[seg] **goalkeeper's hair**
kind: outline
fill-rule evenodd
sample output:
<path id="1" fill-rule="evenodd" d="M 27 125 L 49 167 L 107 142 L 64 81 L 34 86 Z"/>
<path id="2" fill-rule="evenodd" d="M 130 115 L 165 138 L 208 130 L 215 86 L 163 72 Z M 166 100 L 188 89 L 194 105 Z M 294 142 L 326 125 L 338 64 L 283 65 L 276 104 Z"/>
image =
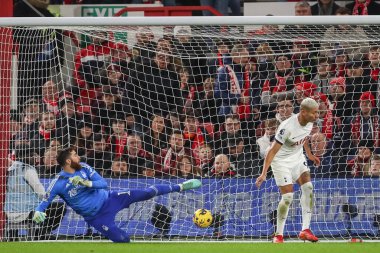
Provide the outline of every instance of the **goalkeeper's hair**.
<path id="1" fill-rule="evenodd" d="M 57 157 L 57 161 L 60 166 L 63 167 L 66 165 L 66 160 L 69 159 L 72 151 L 74 151 L 76 150 L 72 147 L 70 147 L 59 151 Z"/>

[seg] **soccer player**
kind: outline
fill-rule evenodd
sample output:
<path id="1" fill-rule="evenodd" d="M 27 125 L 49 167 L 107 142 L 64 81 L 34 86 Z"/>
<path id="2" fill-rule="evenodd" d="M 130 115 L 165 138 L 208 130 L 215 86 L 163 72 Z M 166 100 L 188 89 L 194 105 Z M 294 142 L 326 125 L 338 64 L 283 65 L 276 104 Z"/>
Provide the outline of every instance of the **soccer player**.
<path id="1" fill-rule="evenodd" d="M 133 203 L 147 200 L 160 195 L 198 188 L 201 186 L 201 181 L 194 179 L 186 181 L 181 184 L 171 185 L 153 185 L 143 190 L 131 190 L 122 192 L 110 191 L 106 190 L 107 184 L 105 180 L 91 167 L 84 163 L 80 163 L 80 157 L 73 149 L 69 148 L 61 151 L 58 155 L 57 160 L 59 164 L 63 169 L 51 183 L 47 191 L 47 195 L 36 209 L 33 219 L 36 223 L 40 223 L 44 221 L 46 217 L 45 210 L 52 201 L 58 194 L 75 212 L 83 216 L 86 222 L 92 226 L 109 239 L 115 242 L 131 242 L 127 232 L 117 227 L 114 220 L 117 213 L 121 210 L 128 207 Z"/>
<path id="2" fill-rule="evenodd" d="M 312 211 L 313 195 L 313 186 L 311 182 L 310 172 L 303 151 L 304 147 L 307 157 L 319 167 L 320 162 L 319 158 L 313 155 L 309 146 L 309 136 L 313 127 L 313 123 L 318 117 L 318 110 L 319 106 L 317 102 L 311 98 L 305 98 L 300 105 L 300 113 L 294 115 L 280 124 L 275 136 L 275 140 L 269 150 L 265 159 L 263 169 L 261 174 L 256 181 L 256 185 L 258 189 L 265 180 L 269 166 L 271 166 L 277 186 L 279 186 L 282 197 L 277 210 L 277 230 L 273 239 L 273 243 L 283 243 L 283 233 L 286 220 L 288 215 L 289 207 L 292 203 L 294 194 L 293 185 L 295 182 L 299 184 L 302 192 L 301 200 L 302 214 L 302 230 L 299 235 L 300 240 L 306 240 L 317 243 L 318 239 L 309 229 Z"/>

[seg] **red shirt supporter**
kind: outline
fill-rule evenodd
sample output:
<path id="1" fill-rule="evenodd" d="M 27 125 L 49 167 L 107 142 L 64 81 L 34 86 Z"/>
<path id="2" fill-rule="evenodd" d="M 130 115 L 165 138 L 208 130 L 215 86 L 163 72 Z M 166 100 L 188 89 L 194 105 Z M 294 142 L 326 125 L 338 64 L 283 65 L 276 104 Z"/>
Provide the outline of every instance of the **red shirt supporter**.
<path id="1" fill-rule="evenodd" d="M 379 80 L 380 66 L 380 47 L 378 46 L 372 46 L 369 51 L 368 58 L 370 62 L 370 67 L 369 65 L 370 71 L 370 76 L 371 78 L 374 82 L 378 82 Z"/>
<path id="2" fill-rule="evenodd" d="M 128 135 L 126 129 L 126 124 L 124 120 L 122 119 L 114 119 L 112 122 L 112 131 L 113 133 L 109 138 L 108 142 L 110 143 L 112 152 L 113 152 L 113 155 L 118 156 L 124 155 L 124 151 L 127 143 L 127 139 Z"/>
<path id="3" fill-rule="evenodd" d="M 293 89 L 295 84 L 300 82 L 299 78 L 295 78 L 293 68 L 292 70 L 291 56 L 286 54 L 278 55 L 275 60 L 275 64 L 276 70 L 269 74 L 268 78 L 265 81 L 263 86 L 261 98 L 263 104 L 269 104 L 275 100 L 272 98 L 274 94 L 287 92 Z"/>
<path id="4" fill-rule="evenodd" d="M 45 83 L 42 88 L 43 105 L 44 109 L 50 112 L 52 112 L 56 115 L 58 115 L 60 111 L 59 110 L 58 104 L 59 100 L 59 93 L 57 85 L 51 80 Z"/>
<path id="5" fill-rule="evenodd" d="M 318 93 L 313 97 L 319 104 L 319 120 L 318 118 L 317 122 L 319 125 L 321 132 L 325 135 L 327 139 L 331 139 L 333 136 L 333 116 L 332 111 L 330 107 L 330 104 L 327 97 L 324 93 Z"/>
<path id="6" fill-rule="evenodd" d="M 195 159 L 196 165 L 200 165 L 199 156 L 199 148 L 207 143 L 211 142 L 211 136 L 210 136 L 205 128 L 199 126 L 198 120 L 193 116 L 187 115 L 185 119 L 184 126 L 184 133 L 183 135 L 185 143 L 185 146 L 191 149 L 192 155 Z"/>
<path id="7" fill-rule="evenodd" d="M 170 147 L 166 149 L 161 150 L 161 153 L 156 157 L 155 161 L 155 165 L 156 175 L 163 176 L 167 176 L 172 174 L 172 173 L 177 167 L 178 157 L 185 155 L 190 156 L 190 150 L 184 147 L 184 140 L 182 134 L 179 130 L 175 130 L 172 134 L 170 138 Z"/>
<path id="8" fill-rule="evenodd" d="M 78 86 L 82 88 L 86 87 L 86 79 L 85 75 L 92 75 L 106 62 L 111 62 L 111 50 L 116 49 L 115 44 L 111 42 L 105 40 L 105 34 L 101 32 L 98 33 L 93 36 L 93 43 L 78 52 L 75 57 L 75 64 L 74 77 Z"/>

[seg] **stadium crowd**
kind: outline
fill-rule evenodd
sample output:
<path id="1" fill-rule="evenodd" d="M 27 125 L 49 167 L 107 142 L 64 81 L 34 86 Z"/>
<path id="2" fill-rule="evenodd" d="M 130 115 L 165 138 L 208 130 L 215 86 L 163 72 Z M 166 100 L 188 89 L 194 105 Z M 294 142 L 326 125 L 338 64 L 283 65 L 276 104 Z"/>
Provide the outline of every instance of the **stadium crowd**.
<path id="1" fill-rule="evenodd" d="M 83 160 L 104 176 L 121 178 L 136 177 L 258 177 L 267 150 L 273 140 L 277 125 L 299 111 L 299 104 L 305 97 L 312 97 L 320 103 L 320 113 L 310 138 L 312 151 L 321 159 L 321 166 L 317 168 L 310 164 L 312 174 L 318 177 L 379 176 L 380 136 L 378 106 L 380 47 L 375 39 L 369 43 L 377 27 L 345 26 L 320 27 L 304 26 L 266 26 L 243 34 L 239 27 L 229 27 L 234 30 L 217 32 L 214 27 L 208 32 L 218 34 L 219 38 L 206 37 L 201 31 L 189 26 L 178 26 L 165 29 L 161 39 L 148 27 L 140 27 L 136 32 L 136 43 L 131 47 L 112 40 L 111 32 L 95 31 L 86 34 L 92 40 L 76 53 L 72 84 L 64 85 L 50 76 L 59 68 L 41 71 L 49 66 L 60 65 L 61 55 L 49 58 L 37 51 L 38 71 L 28 79 L 21 68 L 19 83 L 33 81 L 20 97 L 20 110 L 13 112 L 11 118 L 12 134 L 10 160 L 17 161 L 20 147 L 31 150 L 36 159 L 28 160 L 36 168 L 40 177 L 53 177 L 60 169 L 55 159 L 60 148 L 73 145 Z M 303 13 L 300 8 L 309 15 L 313 10 L 307 2 L 299 2 L 295 8 L 295 14 Z M 349 15 L 353 12 L 345 8 L 336 8 L 336 15 Z M 361 39 L 356 42 L 345 38 L 359 34 Z M 15 34 L 15 40 L 19 43 L 26 37 Z M 230 38 L 235 31 L 241 39 Z M 64 31 L 54 31 L 65 37 Z M 64 48 L 59 43 L 53 45 Z"/>

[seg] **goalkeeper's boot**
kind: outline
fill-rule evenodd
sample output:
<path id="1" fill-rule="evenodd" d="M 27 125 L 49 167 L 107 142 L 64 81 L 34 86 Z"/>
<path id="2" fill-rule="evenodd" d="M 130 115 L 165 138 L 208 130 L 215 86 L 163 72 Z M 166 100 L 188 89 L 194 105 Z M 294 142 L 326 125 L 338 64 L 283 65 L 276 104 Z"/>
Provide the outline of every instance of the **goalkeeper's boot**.
<path id="1" fill-rule="evenodd" d="M 317 242 L 318 240 L 318 238 L 312 233 L 310 229 L 306 229 L 302 231 L 301 231 L 299 235 L 299 238 L 302 240 L 307 241 L 305 240 L 312 242 Z"/>
<path id="2" fill-rule="evenodd" d="M 202 184 L 200 180 L 196 179 L 191 179 L 186 181 L 181 184 L 180 185 L 182 191 L 190 190 L 191 189 L 195 189 L 201 187 Z"/>
<path id="3" fill-rule="evenodd" d="M 283 235 L 275 235 L 273 238 L 273 243 L 284 243 Z"/>

